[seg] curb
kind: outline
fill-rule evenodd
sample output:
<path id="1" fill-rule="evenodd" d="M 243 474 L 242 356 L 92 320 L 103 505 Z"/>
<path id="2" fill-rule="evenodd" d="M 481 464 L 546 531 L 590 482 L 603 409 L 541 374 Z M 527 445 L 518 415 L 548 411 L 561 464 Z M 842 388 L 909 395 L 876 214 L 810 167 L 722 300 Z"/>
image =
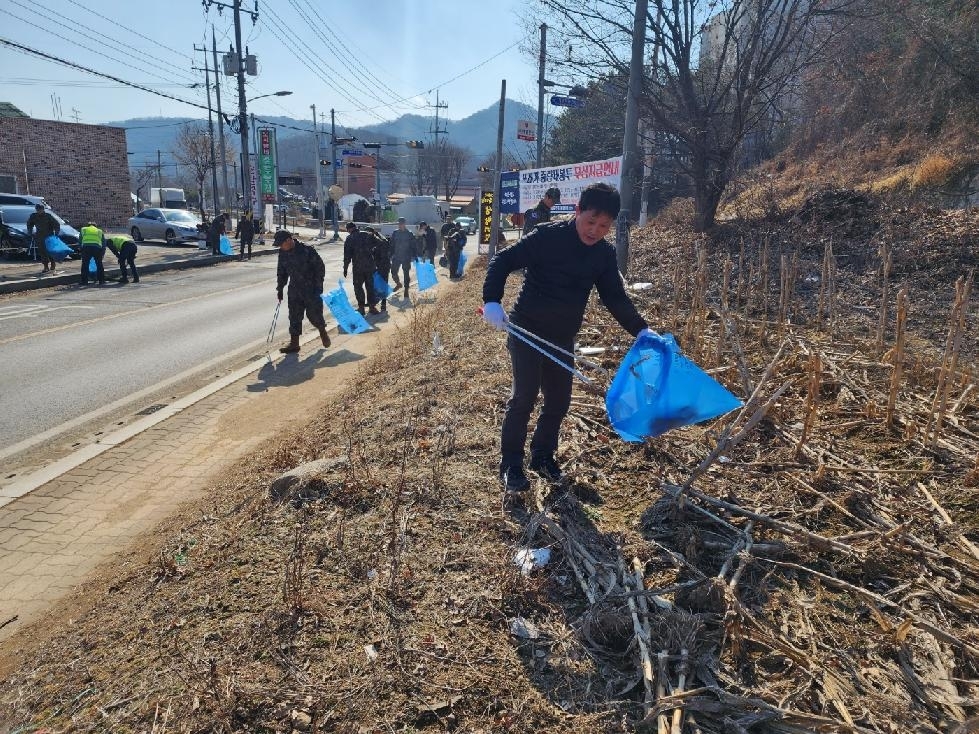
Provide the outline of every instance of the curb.
<path id="1" fill-rule="evenodd" d="M 78 284 L 81 271 L 69 274 L 58 275 L 54 277 L 29 279 L 0 282 L 0 295 L 25 291 L 36 290 L 57 286 Z M 140 274 L 160 272 L 170 270 L 181 270 L 208 266 L 220 263 L 237 261 L 237 255 L 212 255 L 191 260 L 179 260 L 168 262 L 157 262 L 138 266 Z M 106 278 L 116 278 L 122 274 L 117 266 L 110 268 L 104 268 Z M 253 250 L 252 257 L 279 253 L 277 249 Z M 72 263 L 80 262 L 73 259 Z"/>

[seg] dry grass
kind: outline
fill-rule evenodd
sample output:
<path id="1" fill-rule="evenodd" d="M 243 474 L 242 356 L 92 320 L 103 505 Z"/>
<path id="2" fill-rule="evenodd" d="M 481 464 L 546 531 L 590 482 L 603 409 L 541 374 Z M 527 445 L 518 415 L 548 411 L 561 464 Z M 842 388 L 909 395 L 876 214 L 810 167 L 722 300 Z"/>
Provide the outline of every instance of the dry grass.
<path id="1" fill-rule="evenodd" d="M 942 153 L 933 153 L 924 158 L 915 169 L 911 182 L 912 187 L 916 189 L 923 188 L 937 189 L 946 186 L 960 166 L 954 159 Z"/>
<path id="2" fill-rule="evenodd" d="M 673 321 L 684 330 L 684 350 L 744 398 L 753 391 L 752 409 L 709 425 L 676 430 L 642 444 L 625 444 L 609 428 L 600 397 L 576 389 L 558 455 L 573 479 L 566 492 L 535 485 L 534 499 L 547 518 L 501 506 L 495 473 L 499 424 L 510 384 L 503 340 L 478 322 L 480 263 L 453 293 L 416 314 L 327 411 L 230 473 L 201 506 L 171 522 L 113 577 L 97 581 L 95 610 L 57 629 L 46 649 L 25 650 L 24 663 L 0 684 L 0 731 L 147 732 L 331 731 L 346 734 L 456 730 L 467 732 L 650 732 L 669 719 L 683 732 L 946 732 L 979 709 L 979 559 L 969 549 L 979 538 L 975 481 L 979 412 L 975 375 L 979 326 L 965 321 L 955 368 L 943 355 L 956 281 L 979 261 L 979 214 L 891 209 L 848 191 L 811 197 L 782 224 L 733 222 L 710 238 L 658 224 L 633 237 L 633 277 L 656 285 L 634 296 L 654 328 Z M 901 318 L 903 347 L 880 359 L 881 241 L 892 252 L 891 290 L 908 294 Z M 594 298 L 580 335 L 581 345 L 605 347 L 601 365 L 613 371 L 631 342 Z M 337 461 L 287 501 L 272 501 L 266 488 L 279 473 L 320 457 Z M 510 558 L 523 545 L 552 547 L 553 562 L 530 576 L 520 575 Z M 949 412 L 934 447 L 924 434 L 942 371 Z M 532 640 L 510 633 L 517 618 L 539 630 Z M 175 548 L 188 549 L 183 565 L 162 564 Z M 884 319 L 884 346 L 896 340 L 894 319 Z M 639 648 L 649 651 L 653 680 L 642 673 Z M 575 540 L 560 541 L 542 528 L 554 525 Z M 895 383 L 893 360 L 902 354 L 902 379 Z M 634 557 L 639 578 L 622 584 Z M 669 696 L 681 680 L 687 693 Z"/>

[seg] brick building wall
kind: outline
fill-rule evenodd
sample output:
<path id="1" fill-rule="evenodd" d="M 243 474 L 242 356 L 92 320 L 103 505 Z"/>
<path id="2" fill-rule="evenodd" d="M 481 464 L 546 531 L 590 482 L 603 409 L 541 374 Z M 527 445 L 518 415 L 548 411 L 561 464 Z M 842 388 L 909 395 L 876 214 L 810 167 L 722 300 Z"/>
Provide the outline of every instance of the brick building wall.
<path id="1" fill-rule="evenodd" d="M 26 117 L 0 118 L 0 176 L 15 176 L 19 193 L 42 196 L 57 213 L 77 227 L 90 218 L 100 226 L 124 227 L 132 213 L 125 129 L 38 119 Z"/>

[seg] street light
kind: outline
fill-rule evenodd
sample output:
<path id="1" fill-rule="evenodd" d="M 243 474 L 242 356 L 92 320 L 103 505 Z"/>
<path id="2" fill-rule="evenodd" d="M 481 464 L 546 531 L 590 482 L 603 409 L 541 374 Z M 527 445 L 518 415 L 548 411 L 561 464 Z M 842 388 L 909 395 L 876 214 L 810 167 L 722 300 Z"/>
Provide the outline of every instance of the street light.
<path id="1" fill-rule="evenodd" d="M 251 102 L 260 99 L 268 97 L 275 96 L 279 97 L 292 95 L 294 93 L 291 91 L 278 91 L 276 92 L 262 95 L 251 98 L 246 100 L 246 102 Z"/>

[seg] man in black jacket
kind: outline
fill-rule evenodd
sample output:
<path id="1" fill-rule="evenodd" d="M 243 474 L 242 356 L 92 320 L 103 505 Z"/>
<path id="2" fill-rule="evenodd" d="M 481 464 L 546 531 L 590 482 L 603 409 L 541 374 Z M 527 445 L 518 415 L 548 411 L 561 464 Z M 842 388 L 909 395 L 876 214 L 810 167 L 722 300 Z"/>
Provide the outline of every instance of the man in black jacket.
<path id="1" fill-rule="evenodd" d="M 624 329 L 635 336 L 649 327 L 628 297 L 618 270 L 615 249 L 605 239 L 620 209 L 619 192 L 606 184 L 594 184 L 581 192 L 578 215 L 572 220 L 541 225 L 510 247 L 497 253 L 489 264 L 483 288 L 484 319 L 496 328 L 505 329 L 509 318 L 500 303 L 508 274 L 524 268 L 526 276 L 508 321 L 571 353 L 592 288 L 596 287 L 603 303 Z M 519 492 L 530 486 L 522 466 L 529 418 L 540 392 L 544 400 L 532 439 L 530 468 L 553 484 L 563 483 L 563 474 L 555 461 L 560 425 L 569 408 L 572 388 L 572 374 L 510 333 L 507 344 L 511 359 L 513 384 L 502 425 L 500 479 L 506 491 Z M 542 344 L 538 344 L 570 369 L 573 359 Z"/>
<path id="2" fill-rule="evenodd" d="M 365 315 L 365 306 L 369 308 L 369 313 L 376 315 L 380 313 L 376 307 L 377 300 L 373 284 L 373 277 L 376 267 L 373 257 L 374 248 L 373 239 L 367 232 L 358 230 L 356 224 L 352 221 L 347 223 L 346 228 L 348 233 L 344 246 L 344 262 L 343 269 L 344 277 L 348 277 L 349 267 L 353 264 L 353 287 L 360 314 Z"/>
<path id="3" fill-rule="evenodd" d="M 319 331 L 323 347 L 329 347 L 331 343 L 325 327 L 322 296 L 325 273 L 325 266 L 319 254 L 312 248 L 294 239 L 290 232 L 281 229 L 274 235 L 274 245 L 279 247 L 277 274 L 277 295 L 280 302 L 283 298 L 283 290 L 288 282 L 289 286 L 288 297 L 290 343 L 279 350 L 284 354 L 300 351 L 299 338 L 302 332 L 302 322 L 304 313 Z"/>
<path id="4" fill-rule="evenodd" d="M 548 188 L 544 196 L 534 208 L 527 210 L 524 214 L 523 234 L 525 235 L 532 231 L 536 226 L 550 221 L 551 210 L 554 205 L 560 203 L 561 196 L 560 191 L 557 187 Z"/>

